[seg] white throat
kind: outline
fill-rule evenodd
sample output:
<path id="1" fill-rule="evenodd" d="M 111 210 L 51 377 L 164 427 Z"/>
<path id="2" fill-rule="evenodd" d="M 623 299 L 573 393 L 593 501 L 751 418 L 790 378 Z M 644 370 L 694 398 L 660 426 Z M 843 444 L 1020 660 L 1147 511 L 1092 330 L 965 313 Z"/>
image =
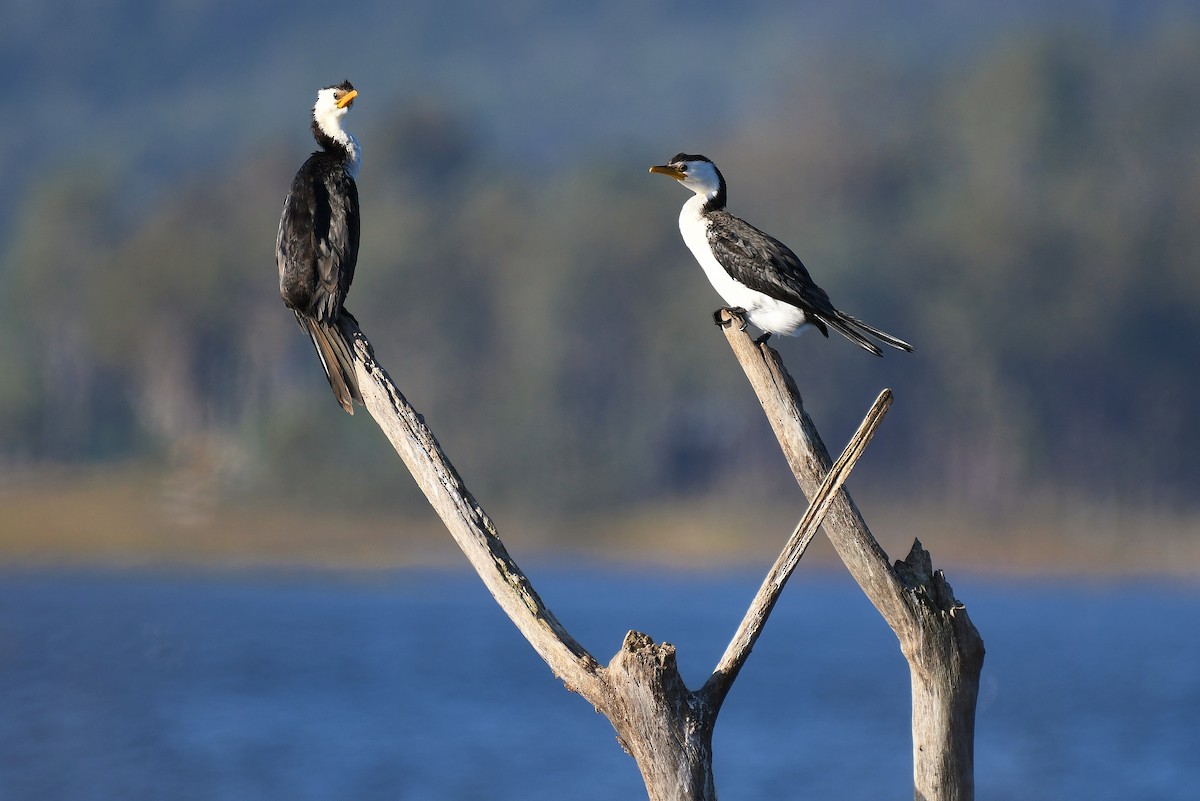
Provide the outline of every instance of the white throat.
<path id="1" fill-rule="evenodd" d="M 346 169 L 352 178 L 356 176 L 361 164 L 361 148 L 357 139 L 342 127 L 342 120 L 349 108 L 338 108 L 330 90 L 322 90 L 313 111 L 315 121 L 322 132 L 348 150 L 349 158 Z"/>

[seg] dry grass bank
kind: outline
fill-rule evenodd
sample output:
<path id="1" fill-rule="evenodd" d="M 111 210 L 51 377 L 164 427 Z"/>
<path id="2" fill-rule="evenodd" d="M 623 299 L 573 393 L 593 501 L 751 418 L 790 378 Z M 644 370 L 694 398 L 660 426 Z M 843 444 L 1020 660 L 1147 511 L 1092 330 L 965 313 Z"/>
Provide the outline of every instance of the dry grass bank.
<path id="1" fill-rule="evenodd" d="M 200 488 L 142 470 L 50 471 L 5 475 L 0 485 L 0 564 L 248 566 L 287 565 L 339 568 L 381 568 L 461 564 L 456 549 L 433 514 L 420 508 L 404 518 L 382 512 L 356 513 L 344 508 L 324 513 L 267 505 L 231 504 Z M 1049 506 L 1000 515 L 972 515 L 962 511 L 875 501 L 861 505 L 883 547 L 894 559 L 903 557 L 916 536 L 932 551 L 937 567 L 1017 575 L 1157 575 L 1200 579 L 1200 518 L 1129 510 Z M 648 507 L 580 518 L 549 520 L 525 510 L 491 510 L 503 538 L 518 561 L 561 559 L 698 568 L 769 563 L 803 510 L 780 508 L 743 510 L 724 502 Z M 820 536 L 805 560 L 835 566 L 837 556 Z"/>

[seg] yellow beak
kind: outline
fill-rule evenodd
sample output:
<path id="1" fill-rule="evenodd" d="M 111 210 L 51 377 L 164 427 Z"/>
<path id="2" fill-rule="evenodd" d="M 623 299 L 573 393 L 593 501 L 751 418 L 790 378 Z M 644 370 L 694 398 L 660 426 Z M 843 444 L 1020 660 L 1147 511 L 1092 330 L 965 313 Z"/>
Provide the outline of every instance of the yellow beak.
<path id="1" fill-rule="evenodd" d="M 652 173 L 662 174 L 677 180 L 682 180 L 685 174 L 679 170 L 668 165 L 658 165 L 649 168 L 649 172 Z"/>
<path id="2" fill-rule="evenodd" d="M 337 108 L 341 109 L 349 106 L 358 94 L 357 90 L 352 89 L 341 97 L 337 102 Z"/>

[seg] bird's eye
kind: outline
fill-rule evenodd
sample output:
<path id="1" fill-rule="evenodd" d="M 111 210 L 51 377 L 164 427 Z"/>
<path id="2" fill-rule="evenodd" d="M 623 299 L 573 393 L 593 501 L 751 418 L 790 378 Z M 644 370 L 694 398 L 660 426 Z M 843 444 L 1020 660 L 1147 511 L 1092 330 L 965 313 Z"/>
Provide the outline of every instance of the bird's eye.
<path id="1" fill-rule="evenodd" d="M 679 171 L 683 173 L 688 173 L 688 166 L 686 163 L 678 164 Z"/>

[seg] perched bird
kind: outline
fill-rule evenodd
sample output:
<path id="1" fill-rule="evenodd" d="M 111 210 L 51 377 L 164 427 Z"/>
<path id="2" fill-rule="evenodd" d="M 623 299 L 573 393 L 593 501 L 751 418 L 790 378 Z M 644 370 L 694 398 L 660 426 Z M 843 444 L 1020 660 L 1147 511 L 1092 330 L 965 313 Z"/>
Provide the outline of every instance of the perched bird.
<path id="1" fill-rule="evenodd" d="M 339 318 L 350 313 L 343 306 L 354 275 L 360 240 L 360 207 L 355 178 L 361 162 L 361 150 L 357 139 L 343 128 L 343 121 L 358 93 L 348 81 L 320 89 L 312 113 L 312 133 L 321 149 L 313 153 L 297 172 L 285 201 L 275 244 L 281 297 L 313 342 L 335 396 L 345 411 L 353 415 L 353 402 L 362 403 L 351 347 L 338 327 Z"/>
<path id="2" fill-rule="evenodd" d="M 650 172 L 671 176 L 696 194 L 684 204 L 678 221 L 682 237 L 718 293 L 736 311 L 743 311 L 747 320 L 766 333 L 758 341 L 765 341 L 771 334 L 796 335 L 804 326 L 813 325 L 827 338 L 830 326 L 867 351 L 882 357 L 881 350 L 868 336 L 895 348 L 911 352 L 913 346 L 834 308 L 826 292 L 816 285 L 797 256 L 784 244 L 725 210 L 727 196 L 725 179 L 714 163 L 705 156 L 679 153 L 667 164 L 650 167 Z"/>

